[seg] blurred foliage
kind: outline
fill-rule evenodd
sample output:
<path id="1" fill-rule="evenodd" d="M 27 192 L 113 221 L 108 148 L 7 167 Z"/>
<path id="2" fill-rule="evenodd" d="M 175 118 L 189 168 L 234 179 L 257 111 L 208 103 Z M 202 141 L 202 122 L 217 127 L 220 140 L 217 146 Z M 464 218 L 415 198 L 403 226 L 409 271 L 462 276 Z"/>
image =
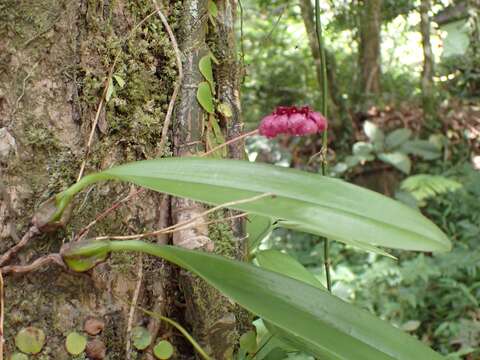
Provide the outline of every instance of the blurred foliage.
<path id="1" fill-rule="evenodd" d="M 358 72 L 357 50 L 358 2 L 350 0 L 321 1 L 326 48 L 334 57 L 336 87 L 348 110 L 347 118 L 353 123 L 354 133 L 342 132 L 331 135 L 330 172 L 354 181 L 353 173 L 369 170 L 374 165 L 386 165 L 395 172 L 397 198 L 420 210 L 447 233 L 454 243 L 453 251 L 443 254 L 393 252 L 398 260 L 359 252 L 347 246 L 331 243 L 330 253 L 335 294 L 372 312 L 418 337 L 452 359 L 480 359 L 480 250 L 478 246 L 480 235 L 480 172 L 473 168 L 471 161 L 480 147 L 479 125 L 475 105 L 470 105 L 470 112 L 461 108 L 480 97 L 480 70 L 478 11 L 468 11 L 464 16 L 470 42 L 465 54 L 454 56 L 440 56 L 449 52 L 445 28 L 433 25 L 432 44 L 435 55 L 434 93 L 441 105 L 437 110 L 438 124 L 434 127 L 423 127 L 421 116 L 407 122 L 405 112 L 399 116 L 402 127 L 376 122 L 372 128 L 368 113 L 357 117 L 354 90 Z M 243 111 L 248 126 L 252 128 L 277 105 L 308 104 L 317 109 L 320 104 L 320 94 L 314 66 L 298 4 L 281 0 L 244 1 L 244 39 L 246 76 L 243 86 Z M 382 94 L 375 100 L 377 108 L 405 106 L 417 110 L 421 105 L 420 79 L 423 56 L 419 31 L 418 0 L 385 0 L 382 16 Z M 275 229 L 270 237 L 263 240 L 260 249 L 277 249 L 293 256 L 325 284 L 323 262 L 323 241 L 319 237 L 283 229 Z M 262 137 L 253 137 L 247 140 L 248 159 L 287 166 L 312 168 L 307 153 L 301 149 L 308 142 L 297 138 L 268 140 Z M 447 0 L 432 1 L 432 17 L 461 2 Z M 404 154 L 410 164 L 408 170 L 383 154 Z M 285 353 L 276 358 L 306 358 L 303 354 Z"/>

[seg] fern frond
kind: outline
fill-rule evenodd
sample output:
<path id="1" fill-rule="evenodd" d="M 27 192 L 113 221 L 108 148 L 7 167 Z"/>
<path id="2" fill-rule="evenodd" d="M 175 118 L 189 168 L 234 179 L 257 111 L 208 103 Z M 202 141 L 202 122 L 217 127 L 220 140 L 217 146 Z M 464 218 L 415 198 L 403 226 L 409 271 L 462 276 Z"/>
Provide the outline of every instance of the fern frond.
<path id="1" fill-rule="evenodd" d="M 419 201 L 422 201 L 448 192 L 452 192 L 462 188 L 462 184 L 456 181 L 443 176 L 423 174 L 419 174 L 406 178 L 400 185 L 401 189 L 408 192 Z"/>

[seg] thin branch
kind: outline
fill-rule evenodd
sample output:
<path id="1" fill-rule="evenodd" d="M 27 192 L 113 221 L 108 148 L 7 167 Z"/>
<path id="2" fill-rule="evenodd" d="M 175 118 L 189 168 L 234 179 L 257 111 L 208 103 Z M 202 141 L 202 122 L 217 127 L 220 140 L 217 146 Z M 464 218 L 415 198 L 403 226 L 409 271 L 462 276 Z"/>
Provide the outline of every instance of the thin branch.
<path id="1" fill-rule="evenodd" d="M 1 271 L 0 272 L 0 360 L 3 360 L 3 355 L 4 335 L 4 286 L 3 275 Z"/>
<path id="2" fill-rule="evenodd" d="M 0 267 L 6 263 L 13 256 L 21 249 L 26 245 L 28 244 L 28 242 L 40 233 L 39 229 L 36 226 L 32 225 L 22 238 L 17 244 L 12 247 L 0 257 Z"/>
<path id="3" fill-rule="evenodd" d="M 272 193 L 263 193 L 263 194 L 240 200 L 228 202 L 214 207 L 207 210 L 195 216 L 190 219 L 162 229 L 150 232 L 139 234 L 120 236 L 104 236 L 93 238 L 96 240 L 106 240 L 110 239 L 115 240 L 127 240 L 143 238 L 154 236 L 184 229 L 188 225 L 189 225 L 211 213 L 224 208 L 255 201 L 267 197 L 272 197 L 276 196 Z"/>
<path id="4" fill-rule="evenodd" d="M 204 157 L 222 148 L 242 139 L 246 137 L 251 136 L 258 134 L 258 129 L 251 131 L 240 135 L 223 143 L 219 145 L 200 155 L 200 157 Z"/>
<path id="5" fill-rule="evenodd" d="M 14 273 L 12 274 L 28 273 L 34 271 L 46 265 L 54 263 L 61 266 L 63 268 L 67 268 L 60 254 L 54 253 L 56 254 L 50 254 L 39 258 L 27 265 L 15 265 L 7 266 L 0 268 L 0 273 L 4 274 Z"/>
<path id="6" fill-rule="evenodd" d="M 162 12 L 156 0 L 152 0 L 156 10 L 156 12 L 160 18 L 168 34 L 174 50 L 176 56 L 176 60 L 178 69 L 178 75 L 175 87 L 173 92 L 167 109 L 167 113 L 164 122 L 162 130 L 161 139 L 159 145 L 159 151 L 162 151 L 165 144 L 174 108 L 174 106 L 178 93 L 180 90 L 183 80 L 183 70 L 181 57 L 181 53 L 179 49 L 177 41 L 171 28 L 168 23 L 167 19 Z"/>
<path id="7" fill-rule="evenodd" d="M 131 301 L 129 315 L 128 319 L 127 328 L 126 339 L 127 337 L 126 346 L 126 356 L 127 360 L 131 360 L 131 351 L 130 353 L 131 345 L 131 336 L 130 336 L 132 329 L 134 318 L 135 312 L 137 305 L 143 278 L 143 255 L 140 253 L 138 265 L 137 280 L 136 287 Z"/>
<path id="8" fill-rule="evenodd" d="M 145 188 L 141 188 L 141 189 L 134 191 L 132 191 L 126 196 L 120 200 L 116 202 L 111 206 L 98 215 L 97 215 L 95 219 L 91 222 L 79 232 L 76 238 L 78 240 L 80 240 L 88 231 L 91 228 L 99 221 L 100 221 L 106 217 L 107 215 L 116 210 L 125 203 L 134 197 L 140 194 L 146 190 Z"/>

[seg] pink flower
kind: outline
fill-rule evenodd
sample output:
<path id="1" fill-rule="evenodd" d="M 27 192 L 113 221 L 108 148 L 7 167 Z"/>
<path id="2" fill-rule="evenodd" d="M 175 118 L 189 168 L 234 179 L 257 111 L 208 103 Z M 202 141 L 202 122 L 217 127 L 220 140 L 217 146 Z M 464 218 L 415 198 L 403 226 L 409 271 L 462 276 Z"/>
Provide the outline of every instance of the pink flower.
<path id="1" fill-rule="evenodd" d="M 269 138 L 273 138 L 280 134 L 285 134 L 299 136 L 307 135 L 316 133 L 320 133 L 326 130 L 328 125 L 327 120 L 322 114 L 313 111 L 307 106 L 299 108 L 294 106 L 290 107 L 279 106 L 273 113 L 263 118 L 259 127 L 259 132 L 260 134 Z"/>

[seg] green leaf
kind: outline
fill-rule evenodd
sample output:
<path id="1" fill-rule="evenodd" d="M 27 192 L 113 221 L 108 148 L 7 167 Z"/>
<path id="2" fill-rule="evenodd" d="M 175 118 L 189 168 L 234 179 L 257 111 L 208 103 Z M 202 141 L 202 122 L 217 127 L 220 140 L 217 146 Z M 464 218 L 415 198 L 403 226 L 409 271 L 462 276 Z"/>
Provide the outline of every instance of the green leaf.
<path id="1" fill-rule="evenodd" d="M 107 103 L 111 98 L 111 95 L 112 97 L 114 91 L 114 87 L 112 78 L 111 76 L 108 80 L 107 91 L 106 90 L 106 95 L 105 99 Z"/>
<path id="2" fill-rule="evenodd" d="M 373 123 L 369 121 L 365 121 L 363 127 L 365 133 L 372 143 L 382 143 L 384 142 L 384 138 L 385 136 L 382 130 L 378 128 L 378 126 Z"/>
<path id="3" fill-rule="evenodd" d="M 139 350 L 143 350 L 147 348 L 150 344 L 152 340 L 152 337 L 150 333 L 146 328 L 141 326 L 137 326 L 132 329 L 131 334 L 132 341 L 135 348 Z"/>
<path id="4" fill-rule="evenodd" d="M 211 0 L 209 0 L 208 3 L 208 7 L 209 15 L 214 18 L 216 18 L 218 14 L 218 10 L 217 6 L 215 2 Z"/>
<path id="5" fill-rule="evenodd" d="M 212 92 L 214 95 L 215 91 L 215 87 L 212 68 L 211 58 L 209 54 L 207 54 L 200 59 L 199 64 L 199 69 L 201 73 L 209 84 Z"/>
<path id="6" fill-rule="evenodd" d="M 199 103 L 206 112 L 212 114 L 214 113 L 213 96 L 208 82 L 201 82 L 198 87 L 197 92 L 197 99 Z"/>
<path id="7" fill-rule="evenodd" d="M 411 176 L 404 180 L 400 185 L 401 189 L 409 192 L 416 200 L 421 201 L 437 196 L 437 195 L 455 191 L 463 187 L 461 183 L 443 176 L 438 176 L 426 174 L 420 174 Z"/>
<path id="8" fill-rule="evenodd" d="M 153 349 L 153 352 L 156 358 L 161 360 L 165 359 L 169 359 L 173 355 L 174 351 L 174 349 L 172 345 L 169 341 L 163 340 L 159 342 L 158 342 Z"/>
<path id="9" fill-rule="evenodd" d="M 213 148 L 222 144 L 225 143 L 225 138 L 216 118 L 214 116 L 210 116 L 209 123 L 209 127 L 207 131 L 208 148 Z M 210 157 L 215 158 L 223 158 L 227 156 L 227 147 L 222 147 L 211 154 Z"/>
<path id="10" fill-rule="evenodd" d="M 248 238 L 248 252 L 251 253 L 260 245 L 261 241 L 271 234 L 273 230 L 273 223 L 272 218 L 254 214 L 249 214 L 247 219 L 246 226 L 246 231 Z"/>
<path id="11" fill-rule="evenodd" d="M 17 352 L 13 354 L 12 355 L 10 359 L 11 360 L 27 360 L 29 359 L 28 356 L 22 353 Z"/>
<path id="12" fill-rule="evenodd" d="M 294 258 L 286 254 L 276 250 L 264 250 L 266 251 L 261 251 L 256 254 L 256 260 L 261 267 L 272 271 L 277 272 L 295 279 L 309 284 L 322 290 L 326 290 L 323 285 L 316 277 Z"/>
<path id="13" fill-rule="evenodd" d="M 356 142 L 353 146 L 352 150 L 353 154 L 359 156 L 363 157 L 371 154 L 373 150 L 373 148 L 372 144 L 364 142 Z"/>
<path id="14" fill-rule="evenodd" d="M 35 327 L 26 327 L 19 331 L 15 338 L 15 344 L 18 349 L 24 353 L 29 354 L 35 354 L 39 353 L 42 349 L 44 345 L 45 341 L 45 336 L 44 331 Z"/>
<path id="15" fill-rule="evenodd" d="M 246 352 L 251 354 L 255 353 L 257 349 L 256 332 L 252 330 L 251 330 L 241 335 L 241 336 L 239 340 L 240 348 Z"/>
<path id="16" fill-rule="evenodd" d="M 323 290 L 292 278 L 249 264 L 212 254 L 165 245 L 157 245 L 136 240 L 124 241 L 77 242 L 75 247 L 61 252 L 67 264 L 83 256 L 91 256 L 90 246 L 97 252 L 100 245 L 104 251 L 139 251 L 152 255 L 161 257 L 198 275 L 225 295 L 253 313 L 259 316 L 281 330 L 297 343 L 308 349 L 312 355 L 322 359 L 377 360 L 408 359 L 425 359 L 434 360 L 443 358 L 419 341 L 366 311 L 357 308 Z"/>
<path id="17" fill-rule="evenodd" d="M 123 88 L 125 85 L 125 80 L 118 75 L 113 75 L 113 77 L 117 83 L 120 87 L 121 88 Z"/>
<path id="18" fill-rule="evenodd" d="M 426 160 L 433 160 L 439 158 L 441 155 L 441 151 L 436 144 L 429 141 L 423 140 L 411 140 L 413 141 L 408 141 L 401 146 L 400 150 L 405 153 L 419 156 Z"/>
<path id="19" fill-rule="evenodd" d="M 392 150 L 406 142 L 411 137 L 412 133 L 410 129 L 404 128 L 400 128 L 402 129 L 397 129 L 387 134 L 385 141 L 385 145 L 387 149 Z"/>
<path id="20" fill-rule="evenodd" d="M 72 332 L 67 336 L 65 345 L 66 345 L 67 352 L 73 355 L 78 355 L 82 353 L 85 349 L 86 347 L 87 341 L 86 337 L 76 332 Z"/>
<path id="21" fill-rule="evenodd" d="M 406 155 L 402 153 L 398 152 L 393 152 L 395 153 L 382 153 L 378 155 L 378 158 L 382 161 L 392 165 L 399 170 L 408 175 L 410 173 L 411 169 L 411 162 L 410 158 Z"/>
<path id="22" fill-rule="evenodd" d="M 414 210 L 394 200 L 369 190 L 335 179 L 297 170 L 264 164 L 235 160 L 218 160 L 203 158 L 190 158 L 186 157 L 139 161 L 108 169 L 100 173 L 87 176 L 66 191 L 56 196 L 60 214 L 76 192 L 97 181 L 110 179 L 130 182 L 157 191 L 216 205 L 234 201 L 244 201 L 227 207 L 281 220 L 284 220 L 281 225 L 298 230 L 324 236 L 355 246 L 371 250 L 375 246 L 424 251 L 449 251 L 451 246 L 450 242 L 437 226 Z M 255 201 L 246 200 L 264 194 L 274 194 Z"/>

